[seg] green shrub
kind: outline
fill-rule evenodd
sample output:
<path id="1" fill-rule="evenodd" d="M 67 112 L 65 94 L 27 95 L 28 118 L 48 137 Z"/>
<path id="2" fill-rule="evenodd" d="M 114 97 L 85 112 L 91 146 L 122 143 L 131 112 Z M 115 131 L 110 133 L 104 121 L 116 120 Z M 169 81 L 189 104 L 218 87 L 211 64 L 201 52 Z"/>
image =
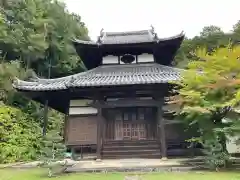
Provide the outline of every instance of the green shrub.
<path id="1" fill-rule="evenodd" d="M 218 168 L 225 168 L 230 161 L 230 155 L 224 149 L 223 145 L 216 139 L 208 139 L 210 140 L 206 140 L 203 144 L 204 148 L 203 152 L 205 155 L 205 163 L 208 168 L 213 169 L 217 171 L 220 169 Z"/>
<path id="2" fill-rule="evenodd" d="M 3 105 L 0 108 L 0 163 L 5 163 L 21 161 L 25 161 L 32 160 L 36 159 L 40 151 L 41 147 L 41 130 L 36 122 L 26 114 L 18 109 L 9 106 Z"/>

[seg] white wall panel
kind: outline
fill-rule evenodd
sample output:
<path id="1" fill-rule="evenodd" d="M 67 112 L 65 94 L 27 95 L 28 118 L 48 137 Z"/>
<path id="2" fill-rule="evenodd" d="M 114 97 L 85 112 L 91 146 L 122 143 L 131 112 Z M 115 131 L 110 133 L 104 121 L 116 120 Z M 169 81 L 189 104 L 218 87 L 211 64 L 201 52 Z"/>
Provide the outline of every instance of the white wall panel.
<path id="1" fill-rule="evenodd" d="M 117 64 L 118 62 L 118 56 L 114 56 L 111 55 L 103 57 L 102 64 Z"/>
<path id="2" fill-rule="evenodd" d="M 92 100 L 88 100 L 84 99 L 82 100 L 70 100 L 70 107 L 81 106 L 88 106 L 88 104 L 92 102 Z"/>
<path id="3" fill-rule="evenodd" d="M 96 108 L 90 107 L 70 107 L 69 111 L 69 115 L 80 115 L 93 114 L 97 114 L 97 112 L 98 112 Z"/>
<path id="4" fill-rule="evenodd" d="M 152 54 L 148 54 L 144 53 L 145 54 L 138 55 L 138 63 L 150 62 L 154 62 L 154 58 Z"/>

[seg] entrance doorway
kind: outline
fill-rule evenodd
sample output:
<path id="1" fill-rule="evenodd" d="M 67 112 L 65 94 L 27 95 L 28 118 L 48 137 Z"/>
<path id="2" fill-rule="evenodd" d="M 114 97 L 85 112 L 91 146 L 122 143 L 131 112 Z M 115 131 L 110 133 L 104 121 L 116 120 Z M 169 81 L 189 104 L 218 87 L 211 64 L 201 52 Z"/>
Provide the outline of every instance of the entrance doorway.
<path id="1" fill-rule="evenodd" d="M 146 139 L 147 137 L 147 115 L 144 108 L 130 108 L 126 109 L 122 109 L 117 111 L 115 117 L 115 135 L 114 139 L 117 140 L 139 140 Z"/>
<path id="2" fill-rule="evenodd" d="M 147 130 L 146 128 L 146 124 L 144 123 L 123 123 L 123 128 L 122 126 L 123 132 L 122 139 L 125 140 L 137 140 L 146 139 Z"/>

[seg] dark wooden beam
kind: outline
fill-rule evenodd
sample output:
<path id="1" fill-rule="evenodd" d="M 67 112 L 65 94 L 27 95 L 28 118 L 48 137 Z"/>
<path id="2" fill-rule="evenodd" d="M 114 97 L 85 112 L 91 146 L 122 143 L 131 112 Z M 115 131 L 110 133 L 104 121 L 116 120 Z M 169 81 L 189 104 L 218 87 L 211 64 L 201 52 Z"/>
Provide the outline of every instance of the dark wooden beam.
<path id="1" fill-rule="evenodd" d="M 157 108 L 158 108 L 157 112 L 158 128 L 159 128 L 158 131 L 159 133 L 158 134 L 160 142 L 161 153 L 162 159 L 166 159 L 167 157 L 167 148 L 166 144 L 165 129 L 165 125 L 162 115 L 163 117 L 163 112 L 162 108 L 164 101 L 162 97 L 160 100 L 159 98 L 159 103 Z"/>
<path id="2" fill-rule="evenodd" d="M 99 108 L 107 108 L 124 107 L 144 107 L 142 106 L 149 107 L 154 107 L 158 106 L 159 102 L 158 101 L 149 99 L 150 100 L 133 100 L 135 99 L 130 100 L 126 99 L 121 99 L 123 100 L 110 101 L 106 102 L 106 101 L 100 103 L 102 104 L 99 104 L 99 101 L 94 102 L 90 104 L 92 106 L 97 108 L 101 107 Z"/>
<path id="3" fill-rule="evenodd" d="M 133 91 L 146 92 L 146 91 L 150 92 L 157 91 L 159 95 L 162 91 L 164 87 L 164 90 L 167 85 L 166 83 L 161 83 L 163 84 L 150 84 L 132 85 L 121 85 L 111 86 L 97 87 L 93 87 L 77 88 L 79 87 L 72 88 L 72 91 L 77 94 L 81 94 L 85 96 L 88 95 L 94 96 L 92 95 L 94 94 L 92 93 L 101 91 L 101 94 L 106 94 L 120 92 L 124 92 L 129 93 L 127 92 Z"/>
<path id="4" fill-rule="evenodd" d="M 64 134 L 63 134 L 65 145 L 68 141 L 69 127 L 69 115 L 70 101 L 70 97 L 69 99 L 68 97 L 68 102 L 66 108 L 66 112 L 64 122 Z M 69 97 L 69 93 L 68 96 Z"/>

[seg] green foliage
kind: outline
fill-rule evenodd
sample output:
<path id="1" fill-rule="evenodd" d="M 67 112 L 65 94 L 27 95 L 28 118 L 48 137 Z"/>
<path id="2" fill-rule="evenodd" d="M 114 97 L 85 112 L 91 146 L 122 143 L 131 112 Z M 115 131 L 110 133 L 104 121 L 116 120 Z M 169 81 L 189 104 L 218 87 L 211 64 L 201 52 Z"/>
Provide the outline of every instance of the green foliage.
<path id="1" fill-rule="evenodd" d="M 240 35 L 238 28 L 239 30 L 239 22 L 233 26 L 233 32 L 231 33 L 224 33 L 221 29 L 220 27 L 214 26 L 212 25 L 204 27 L 203 28 L 199 36 L 196 36 L 190 39 L 189 38 L 185 38 L 177 54 L 175 59 L 175 63 L 178 67 L 183 68 L 187 68 L 187 66 L 188 62 L 195 58 L 196 58 L 196 56 L 194 52 L 196 49 L 205 47 L 208 52 L 212 52 L 215 48 L 221 47 L 225 47 L 230 43 L 228 42 L 232 41 L 233 45 L 239 43 Z"/>
<path id="2" fill-rule="evenodd" d="M 51 77 L 55 77 L 65 75 L 72 73 L 75 69 L 82 70 L 82 64 L 76 53 L 71 41 L 73 38 L 88 39 L 87 30 L 84 23 L 81 21 L 81 17 L 74 14 L 70 14 L 66 9 L 64 3 L 56 1 L 44 0 L 18 0 L 16 1 L 6 0 L 2 9 L 2 13 L 5 18 L 4 29 L 6 29 L 2 35 L 0 35 L 0 47 L 7 59 L 20 59 L 23 61 L 23 65 L 29 68 L 34 68 L 38 73 L 40 75 L 47 77 L 48 75 L 48 65 L 50 60 L 52 67 Z"/>
<path id="3" fill-rule="evenodd" d="M 1 105 L 0 110 L 0 163 L 3 163 L 19 161 L 23 161 L 36 159 L 37 156 L 40 152 L 41 146 L 40 148 L 41 136 L 39 126 L 37 123 L 26 114 L 15 108 L 3 105 Z"/>
<path id="4" fill-rule="evenodd" d="M 217 34 L 222 35 L 225 33 L 221 30 L 221 28 L 216 26 L 210 25 L 212 26 L 205 26 L 200 33 L 200 36 L 203 37 L 207 37 L 212 36 Z"/>
<path id="5" fill-rule="evenodd" d="M 31 101 L 14 90 L 12 86 L 12 82 L 16 76 L 21 79 L 26 79 L 35 76 L 34 69 L 39 75 L 47 77 L 49 68 L 48 64 L 51 60 L 51 77 L 56 77 L 74 73 L 82 70 L 82 64 L 73 47 L 71 40 L 76 37 L 82 39 L 88 39 L 86 26 L 81 20 L 80 16 L 74 14 L 70 14 L 65 8 L 64 4 L 57 1 L 43 0 L 6 0 L 1 4 L 0 17 L 0 77 L 0 102 L 10 107 L 15 107 L 20 108 L 19 113 L 24 114 L 24 118 L 38 127 L 37 133 L 41 133 L 41 129 L 43 126 L 43 114 L 44 108 L 37 103 Z M 40 148 L 42 144 L 39 137 L 32 136 L 32 138 L 25 138 L 26 142 L 23 143 L 23 147 L 34 142 L 39 151 L 36 154 L 29 151 L 32 155 L 17 153 L 9 153 L 2 156 L 5 162 L 36 159 L 40 154 Z M 49 121 L 47 131 L 50 132 L 53 130 L 58 131 L 62 137 L 63 115 L 50 109 L 48 115 Z M 3 147 L 13 151 L 16 148 L 15 144 L 5 143 Z M 20 122 L 16 116 L 16 123 Z M 28 131 L 34 134 L 34 131 Z M 5 133 L 3 137 L 5 138 Z"/>
<path id="6" fill-rule="evenodd" d="M 239 61 L 238 58 L 240 54 L 240 47 L 235 47 L 234 49 L 230 49 L 226 47 L 227 48 L 220 48 L 216 49 L 213 53 L 209 54 L 206 50 L 202 49 L 197 50 L 196 54 L 200 60 L 190 62 L 188 66 L 189 71 L 184 72 L 183 77 L 182 87 L 180 92 L 183 97 L 185 105 L 185 110 L 191 110 L 195 109 L 198 113 L 200 112 L 205 115 L 224 110 L 225 107 L 233 107 L 237 106 L 240 99 L 239 92 L 239 87 L 238 80 L 240 77 L 240 69 L 238 65 Z"/>
<path id="7" fill-rule="evenodd" d="M 30 70 L 28 70 L 22 69 L 20 63 L 17 61 L 4 62 L 3 58 L 0 63 L 0 101 L 1 101 L 7 104 L 12 104 L 16 100 L 17 96 L 12 86 L 12 82 L 16 76 L 20 78 L 23 79 L 29 78 L 27 77 L 32 76 L 33 72 Z M 18 98 L 20 98 L 19 95 Z"/>
<path id="8" fill-rule="evenodd" d="M 236 135 L 240 133 L 240 129 L 239 116 L 235 116 L 234 119 L 232 115 L 239 106 L 240 98 L 240 65 L 239 67 L 240 45 L 232 49 L 227 47 L 216 49 L 210 53 L 205 49 L 198 49 L 196 52 L 196 60 L 192 60 L 188 65 L 188 70 L 182 73 L 182 79 L 179 83 L 180 86 L 179 95 L 172 97 L 175 101 L 173 102 L 181 104 L 182 110 L 180 114 L 182 115 L 190 126 L 197 125 L 201 136 L 198 141 L 208 148 L 209 142 L 217 142 L 223 147 L 215 151 L 214 147 L 209 147 L 209 151 L 204 152 L 209 152 L 213 159 L 218 159 L 222 154 L 225 161 L 227 156 L 226 143 L 226 136 L 235 134 Z M 225 118 L 231 119 L 230 123 L 224 123 Z M 223 161 L 216 161 L 214 165 L 218 166 Z M 212 160 L 210 160 L 211 164 L 212 166 Z"/>
<path id="9" fill-rule="evenodd" d="M 204 142 L 204 149 L 203 151 L 206 156 L 205 157 L 205 161 L 208 166 L 210 169 L 214 169 L 218 171 L 219 168 L 225 167 L 228 165 L 226 164 L 230 162 L 230 155 L 224 151 L 224 148 L 220 142 L 215 139 L 209 139 Z"/>
<path id="10" fill-rule="evenodd" d="M 240 19 L 233 27 L 233 31 L 238 34 L 240 34 Z"/>
<path id="11" fill-rule="evenodd" d="M 48 45 L 45 41 L 45 33 L 43 30 L 44 23 L 46 23 L 48 19 L 38 19 L 43 16 L 43 12 L 38 10 L 38 4 L 40 7 L 39 1 L 25 0 L 24 1 L 18 0 L 13 2 L 13 1 L 8 0 L 2 10 L 6 18 L 6 35 L 3 40 L 4 46 L 1 46 L 5 54 L 12 53 L 17 57 L 22 59 L 26 65 L 30 65 L 32 60 L 34 61 L 40 58 L 44 57 L 44 51 L 47 49 Z"/>

